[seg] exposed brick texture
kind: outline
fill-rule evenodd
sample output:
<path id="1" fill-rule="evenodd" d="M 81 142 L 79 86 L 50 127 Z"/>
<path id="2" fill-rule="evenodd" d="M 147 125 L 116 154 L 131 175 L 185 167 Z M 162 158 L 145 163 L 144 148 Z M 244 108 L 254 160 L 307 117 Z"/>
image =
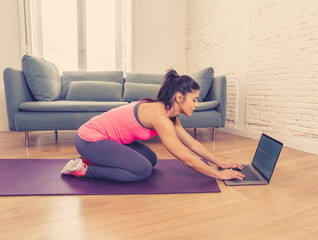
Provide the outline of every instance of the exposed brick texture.
<path id="1" fill-rule="evenodd" d="M 207 66 L 213 66 L 216 75 L 226 75 L 228 82 L 227 128 L 237 129 L 238 118 L 244 118 L 244 131 L 251 132 L 264 132 L 291 139 L 298 139 L 310 143 L 318 143 L 318 0 L 253 0 L 249 1 L 233 0 L 188 0 L 187 19 L 186 68 L 189 73 Z M 248 6 L 248 25 L 242 19 L 241 10 Z M 242 42 L 242 29 L 248 27 L 246 42 Z M 238 97 L 242 92 L 246 94 L 243 102 L 238 102 Z M 245 57 L 241 54 L 240 49 L 247 46 L 247 53 Z M 242 63 L 246 66 L 243 73 L 240 67 Z M 245 108 L 238 108 L 238 104 L 243 104 Z M 246 87 L 245 91 L 241 91 L 242 86 Z"/>

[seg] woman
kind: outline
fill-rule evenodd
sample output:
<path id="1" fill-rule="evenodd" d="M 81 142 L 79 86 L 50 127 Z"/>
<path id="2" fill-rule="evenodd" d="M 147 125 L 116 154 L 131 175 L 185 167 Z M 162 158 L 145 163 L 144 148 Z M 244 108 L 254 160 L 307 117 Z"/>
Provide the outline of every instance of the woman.
<path id="1" fill-rule="evenodd" d="M 190 117 L 198 106 L 199 86 L 191 77 L 184 75 L 180 77 L 174 69 L 168 71 L 164 78 L 156 99 L 145 99 L 136 103 L 119 107 L 94 117 L 79 128 L 75 143 L 76 148 L 81 157 L 69 161 L 62 170 L 62 174 L 101 179 L 126 182 L 135 181 L 140 181 L 150 176 L 151 172 L 157 161 L 156 154 L 139 140 L 147 140 L 154 136 L 158 135 L 166 149 L 187 166 L 203 174 L 219 179 L 243 179 L 244 175 L 237 171 L 232 170 L 231 168 L 237 168 L 242 169 L 241 165 L 237 163 L 223 163 L 218 160 L 204 146 L 194 139 L 185 131 L 180 122 L 178 116 L 181 113 Z M 201 157 L 212 163 L 222 168 L 228 168 L 223 171 L 219 171 L 202 162 Z"/>

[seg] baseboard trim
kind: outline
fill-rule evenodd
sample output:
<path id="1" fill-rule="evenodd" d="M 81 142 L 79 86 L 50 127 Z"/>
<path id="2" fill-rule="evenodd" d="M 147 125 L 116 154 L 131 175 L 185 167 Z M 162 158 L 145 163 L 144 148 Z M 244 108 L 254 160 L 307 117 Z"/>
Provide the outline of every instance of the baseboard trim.
<path id="1" fill-rule="evenodd" d="M 8 127 L 2 126 L 0 126 L 0 132 L 5 132 L 9 131 Z"/>
<path id="2" fill-rule="evenodd" d="M 318 151 L 317 144 L 311 143 L 306 142 L 299 139 L 296 140 L 296 141 L 290 138 L 273 136 L 273 138 L 277 139 L 277 140 L 282 142 L 284 145 L 286 147 L 301 151 L 312 154 L 318 155 Z M 219 128 L 216 130 L 223 132 L 240 136 L 255 139 L 259 139 L 261 135 L 261 132 L 252 132 L 241 130 L 229 128 Z"/>

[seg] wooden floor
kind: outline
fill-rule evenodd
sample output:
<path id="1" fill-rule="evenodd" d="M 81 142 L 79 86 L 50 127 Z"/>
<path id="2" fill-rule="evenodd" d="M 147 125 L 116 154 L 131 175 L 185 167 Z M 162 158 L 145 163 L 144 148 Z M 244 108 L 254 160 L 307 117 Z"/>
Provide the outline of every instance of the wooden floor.
<path id="1" fill-rule="evenodd" d="M 0 239 L 47 239 L 119 239 L 126 240 L 161 239 L 180 239 L 184 240 L 197 239 L 244 239 L 270 239 L 318 239 L 318 156 L 291 149 L 284 147 L 276 169 L 270 184 L 265 186 L 250 186 L 228 187 L 218 180 L 222 193 L 159 195 L 90 196 L 41 196 L 19 197 L 0 197 Z M 58 144 L 55 140 L 54 132 L 31 132 L 31 149 L 24 148 L 24 134 L 15 132 L 0 132 L 0 158 L 73 158 L 77 156 L 73 143 L 75 136 L 75 132 L 69 131 L 59 132 Z M 233 160 L 243 163 L 250 163 L 257 144 L 255 140 L 216 131 L 216 141 L 212 142 L 209 138 L 211 133 L 209 129 L 198 129 L 196 138 L 219 157 L 225 161 Z M 157 154 L 159 158 L 173 158 L 161 144 L 157 137 L 146 142 Z M 193 129 L 188 129 L 189 133 L 193 135 Z"/>

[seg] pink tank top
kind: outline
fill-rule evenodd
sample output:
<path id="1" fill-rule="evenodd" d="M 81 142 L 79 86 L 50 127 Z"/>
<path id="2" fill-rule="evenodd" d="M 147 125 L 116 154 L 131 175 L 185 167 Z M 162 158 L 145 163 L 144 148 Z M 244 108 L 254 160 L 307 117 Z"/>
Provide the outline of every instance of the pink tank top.
<path id="1" fill-rule="evenodd" d="M 87 141 L 94 142 L 105 139 L 110 140 L 123 144 L 128 144 L 134 141 L 139 140 L 146 140 L 158 135 L 156 131 L 151 129 L 145 128 L 139 121 L 137 112 L 139 105 L 143 102 L 138 102 L 136 103 L 127 105 L 116 108 L 94 117 L 84 124 L 78 129 L 78 134 L 80 138 Z"/>

